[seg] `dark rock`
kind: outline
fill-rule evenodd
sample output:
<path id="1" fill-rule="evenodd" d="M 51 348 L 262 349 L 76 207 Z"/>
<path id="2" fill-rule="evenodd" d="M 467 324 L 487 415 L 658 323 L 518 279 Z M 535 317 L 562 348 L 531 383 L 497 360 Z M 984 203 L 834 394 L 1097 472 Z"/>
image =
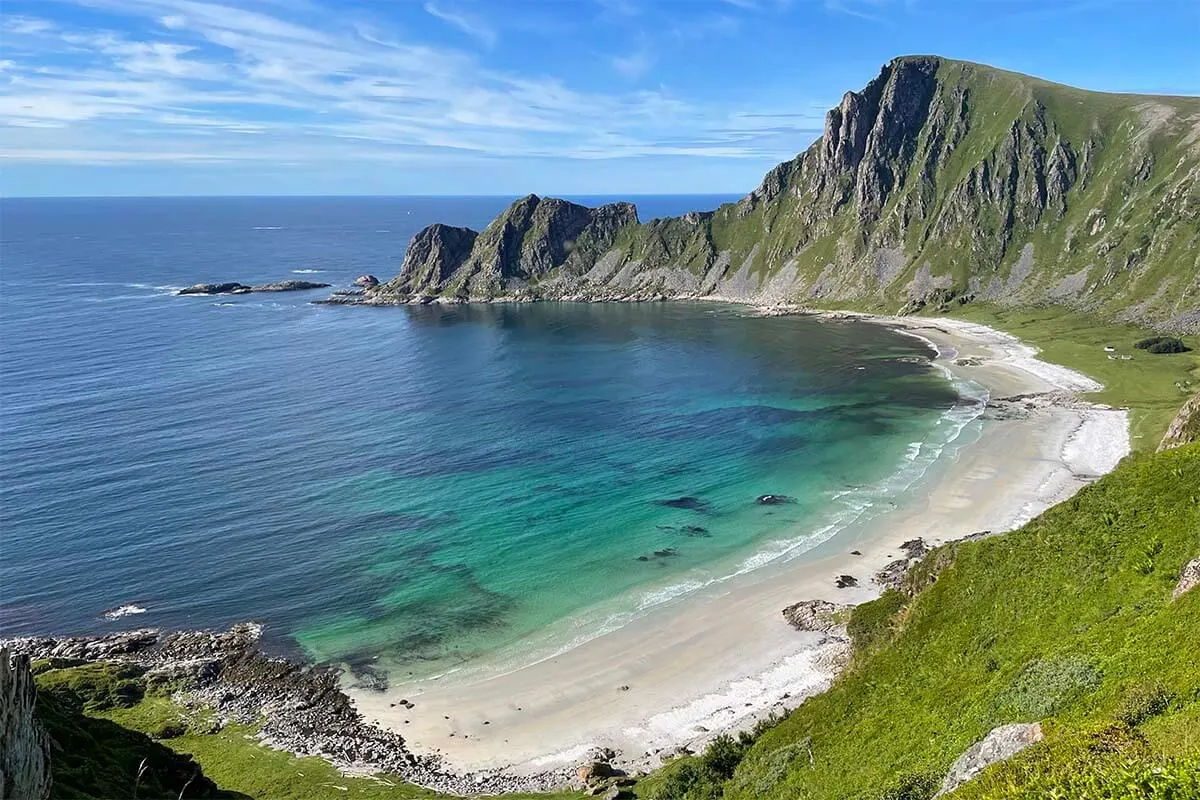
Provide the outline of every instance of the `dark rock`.
<path id="1" fill-rule="evenodd" d="M 690 496 L 685 496 L 681 497 L 657 502 L 658 505 L 679 509 L 690 510 L 705 513 L 709 511 L 710 507 L 708 502 L 696 497 Z"/>
<path id="2" fill-rule="evenodd" d="M 331 284 L 314 282 L 302 280 L 286 280 L 279 282 L 266 284 L 258 286 L 252 287 L 252 291 L 257 292 L 277 292 L 300 291 L 324 288 L 328 288 Z"/>
<path id="3" fill-rule="evenodd" d="M 858 586 L 858 581 L 854 576 L 848 575 L 839 575 L 835 582 L 837 588 L 848 588 Z"/>
<path id="4" fill-rule="evenodd" d="M 229 294 L 243 294 L 253 291 L 252 287 L 236 282 L 227 282 L 223 283 L 199 283 L 179 290 L 178 295 L 206 295 Z"/>
<path id="5" fill-rule="evenodd" d="M 676 548 L 666 548 L 664 549 L 654 551 L 653 555 L 658 558 L 673 557 L 678 555 Z"/>
<path id="6" fill-rule="evenodd" d="M 779 505 L 792 503 L 796 502 L 794 498 L 788 496 L 771 494 L 765 494 L 760 496 L 756 499 L 756 503 L 760 505 Z"/>
<path id="7" fill-rule="evenodd" d="M 246 294 L 252 292 L 275 292 L 298 291 L 322 288 L 328 288 L 330 284 L 313 282 L 301 280 L 287 280 L 253 287 L 236 282 L 197 284 L 177 291 L 179 295 L 209 295 L 232 294 Z"/>
<path id="8" fill-rule="evenodd" d="M 354 281 L 354 285 L 365 288 L 373 288 L 379 285 L 379 281 L 377 277 L 371 274 L 359 275 Z"/>

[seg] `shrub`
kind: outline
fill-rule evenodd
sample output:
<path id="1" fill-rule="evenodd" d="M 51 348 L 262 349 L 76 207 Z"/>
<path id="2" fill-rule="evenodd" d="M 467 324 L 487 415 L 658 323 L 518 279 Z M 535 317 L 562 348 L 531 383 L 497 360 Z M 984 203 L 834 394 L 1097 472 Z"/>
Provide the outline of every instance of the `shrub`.
<path id="1" fill-rule="evenodd" d="M 1151 353 L 1156 354 L 1166 354 L 1187 352 L 1189 349 L 1179 338 L 1160 336 L 1144 338 L 1134 344 L 1135 348 L 1146 350 Z"/>
<path id="2" fill-rule="evenodd" d="M 940 788 L 941 778 L 938 774 L 929 772 L 902 775 L 879 795 L 879 800 L 930 800 Z"/>
<path id="3" fill-rule="evenodd" d="M 1009 687 L 997 696 L 995 704 L 999 717 L 1007 721 L 1014 719 L 1039 719 L 1049 715 L 1070 700 L 1098 686 L 1101 679 L 1100 672 L 1086 659 L 1080 656 L 1066 656 L 1050 659 L 1037 659 L 1028 663 L 1017 676 Z"/>
<path id="4" fill-rule="evenodd" d="M 1116 717 L 1127 725 L 1133 727 L 1162 714 L 1169 709 L 1174 700 L 1174 695 L 1167 690 L 1160 684 L 1136 686 L 1124 699 Z"/>

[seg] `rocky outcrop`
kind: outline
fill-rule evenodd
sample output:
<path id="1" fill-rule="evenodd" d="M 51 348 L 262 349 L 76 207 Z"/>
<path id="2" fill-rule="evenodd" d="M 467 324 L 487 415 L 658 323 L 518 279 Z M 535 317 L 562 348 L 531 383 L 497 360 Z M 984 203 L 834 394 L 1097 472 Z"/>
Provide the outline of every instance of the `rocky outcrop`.
<path id="1" fill-rule="evenodd" d="M 299 291 L 328 288 L 330 284 L 313 282 L 301 280 L 287 280 L 255 286 L 246 285 L 236 282 L 212 283 L 200 283 L 178 290 L 177 295 L 204 295 L 245 294 L 253 292 L 276 292 Z"/>
<path id="2" fill-rule="evenodd" d="M 989 732 L 985 738 L 969 747 L 954 763 L 945 777 L 937 797 L 952 791 L 962 784 L 972 779 L 990 765 L 1007 760 L 1026 748 L 1042 740 L 1043 736 L 1040 723 L 1030 724 L 1011 724 L 998 727 Z"/>
<path id="3" fill-rule="evenodd" d="M 639 223 L 633 205 L 620 203 L 592 209 L 562 200 L 529 196 L 515 202 L 482 232 L 434 225 L 415 236 L 398 277 L 350 301 L 369 304 L 547 299 L 649 301 L 703 297 L 820 306 L 834 301 L 872 311 L 923 313 L 981 300 L 1001 304 L 1059 304 L 1174 331 L 1200 330 L 1200 98 L 1149 98 L 1086 92 L 987 67 L 930 56 L 893 59 L 862 91 L 848 93 L 828 112 L 822 137 L 801 154 L 771 170 L 749 196 L 716 210 Z"/>
<path id="4" fill-rule="evenodd" d="M 840 614 L 851 607 L 822 600 L 808 600 L 791 605 L 782 610 L 783 617 L 795 630 L 823 633 L 845 639 L 845 623 L 839 618 Z"/>
<path id="5" fill-rule="evenodd" d="M 39 637 L 0 641 L 0 646 L 29 659 L 56 659 L 64 665 L 101 661 L 133 664 L 148 670 L 147 678 L 162 678 L 182 687 L 173 699 L 186 706 L 206 710 L 219 726 L 231 722 L 261 726 L 259 737 L 270 746 L 302 756 L 319 755 L 340 766 L 399 775 L 413 783 L 453 794 L 494 794 L 511 791 L 542 791 L 566 785 L 571 776 L 565 771 L 518 777 L 496 771 L 462 775 L 445 770 L 436 756 L 417 756 L 409 751 L 402 736 L 366 722 L 340 687 L 337 669 L 306 665 L 266 655 L 259 649 L 260 626 L 245 623 L 225 632 L 194 631 L 170 633 L 149 629 L 92 637 Z"/>
<path id="6" fill-rule="evenodd" d="M 1179 580 L 1172 594 L 1172 600 L 1176 600 L 1185 593 L 1193 589 L 1200 584 L 1200 557 L 1187 563 L 1182 570 Z"/>
<path id="7" fill-rule="evenodd" d="M 1200 395 L 1194 395 L 1185 403 L 1171 423 L 1159 446 L 1158 451 L 1165 450 L 1195 442 L 1200 440 Z"/>
<path id="8" fill-rule="evenodd" d="M 411 242 L 398 276 L 367 294 L 375 302 L 409 300 L 431 295 L 444 295 L 451 298 L 482 299 L 524 294 L 535 297 L 540 283 L 554 273 L 565 277 L 580 276 L 594 265 L 596 259 L 611 247 L 616 232 L 638 222 L 634 205 L 622 203 L 590 208 L 563 200 L 530 195 L 517 201 L 481 233 L 465 228 L 436 224 L 419 232 Z"/>
<path id="9" fill-rule="evenodd" d="M 907 576 L 911 568 L 927 556 L 933 550 L 921 538 L 905 541 L 900 548 L 904 554 L 904 558 L 897 559 L 889 563 L 874 575 L 874 579 L 877 584 L 885 589 L 904 590 Z"/>
<path id="10" fill-rule="evenodd" d="M 50 742 L 35 713 L 36 693 L 29 658 L 24 655 L 11 656 L 6 648 L 0 647 L 0 800 L 43 800 L 50 797 Z"/>

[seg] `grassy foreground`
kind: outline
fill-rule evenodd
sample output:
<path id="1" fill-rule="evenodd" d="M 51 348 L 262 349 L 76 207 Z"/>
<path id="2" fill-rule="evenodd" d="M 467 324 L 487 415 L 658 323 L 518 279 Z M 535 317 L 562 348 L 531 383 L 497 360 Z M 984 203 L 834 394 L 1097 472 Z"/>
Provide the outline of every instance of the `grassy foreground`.
<path id="1" fill-rule="evenodd" d="M 1160 454 L 1133 457 L 1108 476 L 1013 533 L 980 541 L 949 544 L 930 555 L 910 576 L 910 593 L 892 592 L 854 610 L 850 627 L 855 643 L 854 663 L 829 692 L 810 699 L 776 726 L 740 743 L 725 740 L 717 753 L 676 761 L 638 786 L 638 795 L 656 800 L 865 798 L 925 800 L 933 795 L 950 765 L 962 751 L 1000 723 L 1042 721 L 1046 739 L 953 793 L 954 798 L 1200 798 L 1200 590 L 1170 599 L 1183 564 L 1200 554 L 1200 444 Z"/>

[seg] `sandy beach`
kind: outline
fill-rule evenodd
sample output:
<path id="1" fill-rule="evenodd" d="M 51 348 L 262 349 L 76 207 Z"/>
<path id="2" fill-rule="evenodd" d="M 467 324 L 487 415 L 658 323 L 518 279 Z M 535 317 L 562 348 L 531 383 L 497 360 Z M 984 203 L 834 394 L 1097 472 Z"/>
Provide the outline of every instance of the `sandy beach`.
<path id="1" fill-rule="evenodd" d="M 954 456 L 945 455 L 895 507 L 849 528 L 799 558 L 767 566 L 706 587 L 554 657 L 498 675 L 456 675 L 390 687 L 387 691 L 350 690 L 359 709 L 371 720 L 401 733 L 415 752 L 441 755 L 447 767 L 463 771 L 502 768 L 516 774 L 537 773 L 582 762 L 596 748 L 616 751 L 614 762 L 632 770 L 647 767 L 681 746 L 697 748 L 719 732 L 744 727 L 768 713 L 794 708 L 806 697 L 827 687 L 843 661 L 847 645 L 836 636 L 796 631 L 784 621 L 780 609 L 805 599 L 857 604 L 880 594 L 872 575 L 902 555 L 900 543 L 920 537 L 932 546 L 983 531 L 1010 531 L 1112 468 L 1130 450 L 1126 411 L 1083 403 L 1073 395 L 1101 388 L 1085 375 L 1037 359 L 1035 350 L 1011 336 L 980 325 L 949 319 L 871 318 L 931 341 L 940 351 L 935 363 L 953 377 L 986 387 L 990 402 Z M 837 589 L 836 576 L 854 575 L 858 586 Z M 828 315 L 830 325 L 846 315 Z"/>

